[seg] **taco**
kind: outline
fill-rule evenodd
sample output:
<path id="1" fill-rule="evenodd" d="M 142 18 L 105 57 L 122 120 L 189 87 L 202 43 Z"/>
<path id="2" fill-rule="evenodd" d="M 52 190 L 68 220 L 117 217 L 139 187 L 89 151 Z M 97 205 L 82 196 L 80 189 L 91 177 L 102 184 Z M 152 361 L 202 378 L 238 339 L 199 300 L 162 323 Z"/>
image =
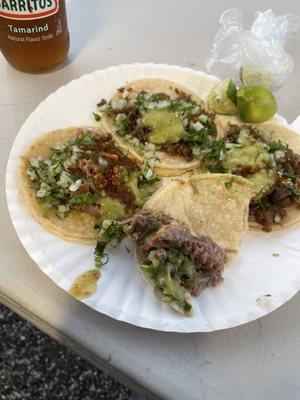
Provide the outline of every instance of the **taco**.
<path id="1" fill-rule="evenodd" d="M 205 106 L 203 101 L 198 98 L 193 92 L 173 82 L 159 79 L 143 79 L 131 83 L 124 87 L 119 89 L 110 101 L 103 99 L 98 103 L 98 112 L 95 116 L 97 120 L 101 119 L 102 126 L 108 131 L 112 132 L 120 145 L 131 153 L 140 162 L 144 157 L 156 159 L 155 170 L 157 174 L 164 176 L 180 174 L 193 169 L 198 165 L 197 156 L 199 149 L 211 142 L 217 135 L 215 114 Z"/>
<path id="2" fill-rule="evenodd" d="M 227 174 L 206 174 L 189 177 L 185 179 L 177 178 L 172 182 L 158 190 L 146 203 L 143 210 L 135 212 L 133 216 L 123 222 L 125 232 L 136 244 L 138 264 L 143 277 L 157 296 L 182 314 L 190 316 L 192 312 L 192 308 L 190 295 L 197 296 L 204 288 L 219 285 L 223 280 L 223 270 L 226 262 L 230 262 L 240 247 L 247 225 L 248 205 L 253 193 L 252 184 L 243 178 Z"/>
<path id="3" fill-rule="evenodd" d="M 73 241 L 88 242 L 96 240 L 99 236 L 93 226 L 105 220 L 121 220 L 131 215 L 137 207 L 142 207 L 145 202 L 156 189 L 159 181 L 148 162 L 143 166 L 139 166 L 136 160 L 129 155 L 124 154 L 115 144 L 111 134 L 102 132 L 94 128 L 85 127 L 62 129 L 51 132 L 41 137 L 26 150 L 21 160 L 19 171 L 19 187 L 25 201 L 35 219 L 48 230 L 64 239 Z"/>
<path id="4" fill-rule="evenodd" d="M 267 123 L 256 125 L 228 125 L 224 131 L 224 138 L 218 139 L 202 157 L 201 166 L 212 172 L 228 172 L 245 177 L 254 184 L 255 193 L 250 204 L 249 218 L 252 229 L 268 231 L 285 228 L 300 220 L 300 135 L 282 126 Z"/>

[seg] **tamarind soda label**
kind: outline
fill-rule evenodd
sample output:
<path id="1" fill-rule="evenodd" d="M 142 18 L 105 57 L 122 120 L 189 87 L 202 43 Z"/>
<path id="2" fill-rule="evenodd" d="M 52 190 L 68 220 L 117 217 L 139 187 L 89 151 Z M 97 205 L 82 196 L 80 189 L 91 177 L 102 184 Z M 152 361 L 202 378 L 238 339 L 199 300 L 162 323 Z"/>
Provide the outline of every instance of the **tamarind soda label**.
<path id="1" fill-rule="evenodd" d="M 59 0 L 0 0 L 0 16 L 10 19 L 27 20 L 43 18 L 50 16 L 54 14 L 58 11 L 59 7 Z"/>

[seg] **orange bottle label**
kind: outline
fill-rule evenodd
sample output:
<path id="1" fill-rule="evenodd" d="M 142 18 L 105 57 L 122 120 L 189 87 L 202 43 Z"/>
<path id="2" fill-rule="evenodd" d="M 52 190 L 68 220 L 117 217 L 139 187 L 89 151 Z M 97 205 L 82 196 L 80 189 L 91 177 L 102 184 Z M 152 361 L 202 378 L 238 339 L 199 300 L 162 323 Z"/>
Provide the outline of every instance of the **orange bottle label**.
<path id="1" fill-rule="evenodd" d="M 0 17 L 16 20 L 31 20 L 43 18 L 56 14 L 59 8 L 59 0 L 0 0 Z"/>

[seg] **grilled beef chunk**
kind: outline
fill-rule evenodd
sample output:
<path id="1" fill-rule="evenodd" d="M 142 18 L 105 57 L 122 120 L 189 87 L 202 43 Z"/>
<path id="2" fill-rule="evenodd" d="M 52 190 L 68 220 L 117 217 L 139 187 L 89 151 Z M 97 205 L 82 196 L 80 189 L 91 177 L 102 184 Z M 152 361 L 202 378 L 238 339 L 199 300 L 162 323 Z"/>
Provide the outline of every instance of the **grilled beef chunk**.
<path id="1" fill-rule="evenodd" d="M 285 186 L 285 185 L 278 183 L 270 192 L 266 194 L 259 204 L 250 204 L 249 215 L 250 213 L 250 220 L 256 221 L 261 225 L 263 230 L 270 232 L 274 224 L 281 224 L 286 216 L 288 214 L 284 208 L 291 206 L 294 202 L 295 198 L 290 189 Z"/>
<path id="2" fill-rule="evenodd" d="M 267 143 L 266 139 L 265 138 L 259 131 L 259 130 L 254 127 L 247 125 L 229 125 L 227 129 L 226 138 L 230 143 L 236 143 L 239 136 L 240 132 L 244 129 L 250 130 L 252 137 L 253 137 L 263 142 Z"/>
<path id="3" fill-rule="evenodd" d="M 262 227 L 264 231 L 268 232 L 272 231 L 272 226 L 275 224 L 281 224 L 283 220 L 287 214 L 285 209 L 280 206 L 273 205 L 273 204 L 266 201 L 265 202 L 254 206 L 251 206 L 249 212 L 250 220 L 258 222 Z"/>
<path id="4" fill-rule="evenodd" d="M 191 235 L 187 227 L 168 215 L 143 210 L 137 212 L 130 218 L 123 222 L 125 232 L 136 242 L 137 248 L 137 255 L 141 264 L 148 264 L 154 259 L 159 260 L 163 262 L 166 258 L 169 251 L 176 250 L 192 263 L 192 268 L 187 275 L 181 276 L 181 283 L 188 291 L 191 295 L 198 295 L 201 290 L 208 286 L 215 286 L 223 281 L 222 274 L 227 257 L 224 251 L 208 237 L 202 236 L 198 238 Z"/>
<path id="5" fill-rule="evenodd" d="M 236 143 L 240 133 L 242 129 L 242 127 L 237 125 L 229 125 L 228 128 L 226 135 L 226 139 L 231 143 Z"/>
<path id="6" fill-rule="evenodd" d="M 234 172 L 234 174 L 239 175 L 243 177 L 246 177 L 250 175 L 250 174 L 254 174 L 254 173 L 259 171 L 261 169 L 257 166 L 249 165 L 250 166 L 245 166 L 237 168 Z"/>
<path id="7" fill-rule="evenodd" d="M 96 141 L 79 145 L 79 149 L 85 152 L 85 158 L 78 160 L 76 166 L 81 176 L 89 180 L 89 182 L 85 182 L 79 189 L 80 194 L 81 193 L 95 192 L 95 190 L 105 190 L 107 194 L 114 198 L 119 198 L 127 207 L 131 208 L 135 201 L 135 195 L 129 187 L 122 185 L 122 175 L 121 170 L 124 166 L 130 171 L 135 169 L 137 165 L 137 162 L 123 154 L 119 149 L 115 147 L 110 133 L 104 135 L 100 135 L 94 132 L 93 136 Z M 100 156 L 103 164 L 99 164 L 99 158 Z"/>
<path id="8" fill-rule="evenodd" d="M 193 147 L 191 144 L 180 142 L 176 143 L 172 143 L 163 145 L 161 149 L 172 156 L 181 156 L 188 160 L 192 160 L 193 156 Z"/>
<path id="9" fill-rule="evenodd" d="M 290 189 L 285 186 L 286 185 L 279 184 L 273 191 L 270 195 L 269 198 L 271 202 L 275 205 L 283 207 L 287 207 L 293 203 L 292 193 Z"/>
<path id="10" fill-rule="evenodd" d="M 135 214 L 130 218 L 124 221 L 124 229 L 126 229 L 126 233 L 137 243 L 139 244 L 145 240 L 148 235 L 158 230 L 160 226 L 170 224 L 173 220 L 173 218 L 167 215 L 161 213 L 157 214 L 153 214 L 142 210 L 137 210 Z"/>
<path id="11" fill-rule="evenodd" d="M 144 143 L 148 141 L 148 137 L 150 129 L 150 128 L 143 126 L 138 126 L 134 125 L 132 128 L 133 135 L 140 140 L 140 142 Z"/>
<path id="12" fill-rule="evenodd" d="M 177 88 L 175 88 L 175 92 L 178 96 L 177 99 L 189 101 L 191 100 L 191 95 L 187 94 L 186 93 L 182 91 Z"/>
<path id="13" fill-rule="evenodd" d="M 106 104 L 107 102 L 107 100 L 103 99 L 101 99 L 97 104 L 98 107 L 100 107 Z"/>
<path id="14" fill-rule="evenodd" d="M 277 160 L 287 172 L 291 172 L 298 176 L 300 176 L 300 155 L 295 153 L 290 149 L 286 151 L 285 155 Z"/>
<path id="15" fill-rule="evenodd" d="M 291 206 L 294 202 L 295 198 L 290 189 L 281 183 L 277 183 L 276 187 L 270 190 L 258 204 L 250 204 L 250 208 L 249 212 L 250 216 L 250 219 L 259 223 L 265 231 L 270 232 L 272 229 L 272 225 L 282 223 L 287 214 L 286 210 L 284 208 Z"/>

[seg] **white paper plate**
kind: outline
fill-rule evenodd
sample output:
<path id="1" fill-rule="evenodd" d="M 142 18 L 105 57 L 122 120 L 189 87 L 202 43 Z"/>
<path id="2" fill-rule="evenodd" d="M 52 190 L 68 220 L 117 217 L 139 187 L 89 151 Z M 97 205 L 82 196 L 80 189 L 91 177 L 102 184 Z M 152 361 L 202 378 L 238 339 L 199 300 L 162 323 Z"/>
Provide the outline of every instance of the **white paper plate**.
<path id="1" fill-rule="evenodd" d="M 226 269 L 224 282 L 220 287 L 205 289 L 199 297 L 193 299 L 194 314 L 193 318 L 183 317 L 155 298 L 137 272 L 130 243 L 126 242 L 131 254 L 126 251 L 123 244 L 109 254 L 109 262 L 103 269 L 96 294 L 83 302 L 89 306 L 116 319 L 140 326 L 163 331 L 192 332 L 212 331 L 231 327 L 251 321 L 268 313 L 280 306 L 293 296 L 299 288 L 300 278 L 300 267 L 299 263 L 300 249 L 299 239 L 300 229 L 299 225 L 282 232 L 267 234 L 248 234 L 238 257 L 233 265 Z M 175 66 L 148 64 L 133 64 L 109 68 L 86 75 L 60 88 L 37 107 L 24 124 L 16 138 L 11 151 L 7 167 L 6 188 L 8 206 L 13 224 L 22 243 L 31 257 L 39 266 L 57 285 L 66 290 L 80 273 L 93 267 L 93 246 L 66 243 L 44 230 L 31 216 L 20 200 L 16 182 L 15 171 L 20 156 L 28 144 L 44 133 L 59 128 L 94 123 L 90 113 L 101 98 L 110 97 L 117 88 L 132 80 L 143 78 L 163 78 L 175 81 L 193 90 L 204 98 L 219 79 L 201 72 Z M 271 253 L 278 253 L 280 257 L 274 257 Z M 270 293 L 272 297 L 260 297 Z"/>

